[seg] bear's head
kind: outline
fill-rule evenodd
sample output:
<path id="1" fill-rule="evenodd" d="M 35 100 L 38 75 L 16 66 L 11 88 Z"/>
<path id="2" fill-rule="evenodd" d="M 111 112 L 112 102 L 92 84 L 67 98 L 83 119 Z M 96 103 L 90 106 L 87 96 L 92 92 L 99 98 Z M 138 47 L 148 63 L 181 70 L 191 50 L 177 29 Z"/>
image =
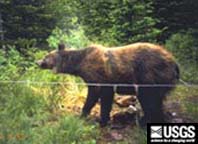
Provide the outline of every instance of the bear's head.
<path id="1" fill-rule="evenodd" d="M 67 58 L 67 54 L 69 58 L 69 56 L 68 52 L 65 49 L 65 45 L 63 44 L 59 44 L 58 46 L 58 50 L 55 50 L 49 53 L 42 59 L 37 61 L 36 63 L 40 68 L 44 69 L 48 69 L 53 70 L 54 73 L 63 73 L 63 59 Z M 64 64 L 65 62 L 64 66 L 65 65 L 67 64 L 65 60 Z"/>

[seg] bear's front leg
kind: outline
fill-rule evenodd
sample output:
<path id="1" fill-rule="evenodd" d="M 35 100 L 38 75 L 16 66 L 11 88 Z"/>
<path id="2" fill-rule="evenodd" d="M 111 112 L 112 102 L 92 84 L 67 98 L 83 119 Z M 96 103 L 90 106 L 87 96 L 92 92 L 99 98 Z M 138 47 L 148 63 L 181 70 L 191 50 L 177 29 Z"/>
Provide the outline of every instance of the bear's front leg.
<path id="1" fill-rule="evenodd" d="M 89 115 L 89 114 L 91 110 L 95 105 L 97 103 L 100 96 L 100 87 L 92 86 L 88 86 L 88 94 L 86 100 L 86 101 L 82 110 L 82 115 L 80 116 L 85 117 L 88 115 Z"/>
<path id="2" fill-rule="evenodd" d="M 110 119 L 110 112 L 112 108 L 113 99 L 114 95 L 113 87 L 102 87 L 101 90 L 101 109 L 100 113 L 101 117 L 100 126 L 102 127 L 106 126 L 108 122 Z"/>

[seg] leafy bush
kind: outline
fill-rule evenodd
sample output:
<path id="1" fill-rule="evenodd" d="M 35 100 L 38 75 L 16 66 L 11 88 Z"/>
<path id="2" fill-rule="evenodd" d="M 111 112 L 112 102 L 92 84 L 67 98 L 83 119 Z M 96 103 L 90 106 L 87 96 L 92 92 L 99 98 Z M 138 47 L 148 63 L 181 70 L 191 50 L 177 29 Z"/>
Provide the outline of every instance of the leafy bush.
<path id="1" fill-rule="evenodd" d="M 27 70 L 32 67 L 32 68 L 36 66 L 35 63 L 35 58 L 34 54 L 36 50 L 35 48 L 30 49 L 32 50 L 27 51 L 27 53 L 23 55 L 18 50 L 17 51 L 15 46 L 14 46 L 7 45 L 6 48 L 6 50 L 0 50 L 0 71 L 1 75 L 0 76 L 0 80 L 14 80 L 19 79 L 20 76 L 26 72 L 26 70 Z"/>
<path id="2" fill-rule="evenodd" d="M 22 53 L 26 53 L 28 50 L 29 49 L 35 47 L 36 43 L 37 43 L 36 39 L 29 39 L 23 38 L 19 38 L 15 40 L 14 43 L 14 44 L 18 50 Z"/>
<path id="3" fill-rule="evenodd" d="M 19 52 L 14 49 L 16 48 L 12 47 L 9 47 L 9 51 L 6 53 L 5 51 L 1 50 L 0 51 L 0 63 L 1 63 L 0 67 L 0 71 L 1 75 L 0 76 L 0 80 L 6 80 L 10 79 L 10 77 L 14 78 L 19 76 L 19 71 L 20 71 L 22 67 L 19 68 L 19 65 L 21 65 L 20 61 L 23 62 L 24 62 L 24 59 L 21 57 Z"/>
<path id="4" fill-rule="evenodd" d="M 166 42 L 166 46 L 176 57 L 181 63 L 186 64 L 192 63 L 197 64 L 198 62 L 198 44 L 193 36 L 189 33 L 175 33 L 177 34 L 173 34 Z"/>
<path id="5" fill-rule="evenodd" d="M 197 73 L 198 67 L 198 43 L 190 30 L 189 32 L 183 33 L 182 32 L 180 33 L 173 34 L 166 42 L 166 48 L 168 48 L 173 54 L 176 57 L 177 61 L 180 65 L 182 79 L 189 82 L 194 83 L 198 83 L 198 71 Z"/>
<path id="6" fill-rule="evenodd" d="M 57 28 L 54 29 L 51 36 L 47 39 L 48 42 L 50 47 L 53 48 L 57 48 L 57 45 L 60 43 L 65 43 L 67 47 L 68 47 L 71 48 L 69 47 L 78 48 L 76 49 L 82 48 L 86 46 L 90 43 L 88 39 L 85 35 L 83 29 L 80 27 L 79 27 L 76 29 L 72 30 L 68 33 L 64 33 L 64 31 L 57 27 Z"/>
<path id="7" fill-rule="evenodd" d="M 197 84 L 198 82 L 198 67 L 192 64 L 188 64 L 190 65 L 182 65 L 180 66 L 181 72 L 181 78 L 185 81 L 190 83 Z"/>
<path id="8" fill-rule="evenodd" d="M 78 17 L 80 24 L 82 24 L 88 37 L 92 40 L 102 41 L 103 42 L 111 45 L 126 44 L 139 41 L 156 41 L 157 37 L 161 34 L 162 30 L 156 28 L 157 19 L 153 16 L 153 1 L 149 0 L 150 1 L 127 0 L 121 1 L 117 0 L 111 1 L 100 0 L 93 3 L 89 0 L 85 1 L 81 1 L 78 5 L 79 8 L 77 9 Z"/>

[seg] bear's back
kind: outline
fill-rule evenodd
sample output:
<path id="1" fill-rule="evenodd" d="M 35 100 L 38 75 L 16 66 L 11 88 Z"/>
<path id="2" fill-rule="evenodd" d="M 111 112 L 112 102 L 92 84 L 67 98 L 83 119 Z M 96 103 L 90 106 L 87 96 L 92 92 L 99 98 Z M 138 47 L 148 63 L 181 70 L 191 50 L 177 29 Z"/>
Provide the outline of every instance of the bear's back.
<path id="1" fill-rule="evenodd" d="M 141 73 L 140 77 L 144 78 L 145 80 L 150 82 L 159 80 L 164 82 L 162 78 L 168 80 L 172 79 L 174 71 L 174 65 L 175 63 L 172 54 L 162 47 L 161 46 L 149 43 L 135 43 L 129 45 L 118 47 L 106 47 L 99 45 L 91 45 L 86 49 L 87 53 L 82 63 L 81 68 L 85 76 L 97 81 L 101 80 L 103 82 L 105 81 L 112 82 L 114 81 L 118 83 L 131 82 L 135 82 L 139 74 Z M 167 75 L 166 78 L 164 78 L 164 75 Z M 158 75 L 157 77 L 156 79 L 156 75 Z"/>

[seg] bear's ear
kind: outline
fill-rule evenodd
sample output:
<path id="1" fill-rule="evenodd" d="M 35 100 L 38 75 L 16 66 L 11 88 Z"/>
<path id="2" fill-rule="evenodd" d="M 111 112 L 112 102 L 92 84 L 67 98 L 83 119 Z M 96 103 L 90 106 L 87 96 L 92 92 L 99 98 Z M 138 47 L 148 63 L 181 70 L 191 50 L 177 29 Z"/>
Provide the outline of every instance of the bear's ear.
<path id="1" fill-rule="evenodd" d="M 58 51 L 61 51 L 65 49 L 65 45 L 61 43 L 58 45 Z"/>

